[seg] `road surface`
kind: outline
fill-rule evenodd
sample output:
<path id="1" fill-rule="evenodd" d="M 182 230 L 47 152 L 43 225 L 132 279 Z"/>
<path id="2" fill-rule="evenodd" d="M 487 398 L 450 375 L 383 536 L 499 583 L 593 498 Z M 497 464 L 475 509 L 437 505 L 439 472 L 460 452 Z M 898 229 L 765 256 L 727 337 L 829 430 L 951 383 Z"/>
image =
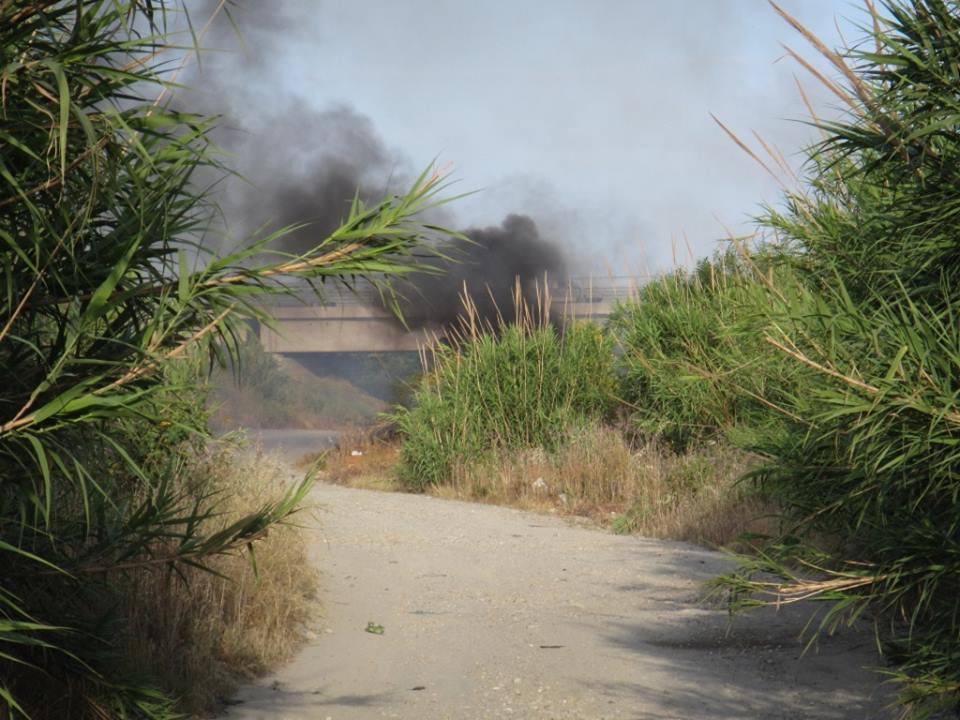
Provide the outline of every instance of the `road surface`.
<path id="1" fill-rule="evenodd" d="M 619 536 L 559 519 L 504 508 L 322 485 L 314 493 L 318 522 L 312 558 L 321 570 L 324 612 L 307 647 L 279 673 L 241 689 L 227 715 L 230 720 L 511 719 L 593 720 L 623 718 L 698 720 L 891 718 L 882 708 L 891 696 L 864 667 L 881 665 L 868 632 L 847 629 L 802 657 L 803 646 L 797 639 L 806 618 L 803 608 L 754 614 L 737 620 L 729 634 L 726 610 L 700 601 L 700 583 L 730 568 L 726 557 L 688 544 Z"/>
<path id="2" fill-rule="evenodd" d="M 277 452 L 282 454 L 294 462 L 302 456 L 335 447 L 341 432 L 334 430 L 288 429 L 247 429 L 246 433 L 252 443 L 257 444 L 265 450 Z"/>

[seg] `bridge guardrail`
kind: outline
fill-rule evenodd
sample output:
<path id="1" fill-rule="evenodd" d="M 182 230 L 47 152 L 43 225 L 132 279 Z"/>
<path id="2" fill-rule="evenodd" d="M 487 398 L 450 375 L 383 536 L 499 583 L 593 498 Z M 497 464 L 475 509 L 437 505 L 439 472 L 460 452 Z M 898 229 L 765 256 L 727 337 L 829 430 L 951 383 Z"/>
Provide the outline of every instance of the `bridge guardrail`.
<path id="1" fill-rule="evenodd" d="M 620 299 L 626 299 L 640 286 L 642 278 L 634 276 L 604 276 L 597 278 L 586 276 L 568 278 L 564 283 L 551 286 L 550 293 L 555 302 L 562 301 L 569 297 L 572 302 L 581 303 L 607 303 Z M 289 295 L 279 295 L 272 298 L 270 304 L 277 307 L 308 305 L 337 306 L 348 306 L 377 305 L 380 295 L 376 288 L 368 284 L 351 289 L 340 285 L 324 287 L 319 286 L 319 295 L 311 288 L 305 285 Z"/>

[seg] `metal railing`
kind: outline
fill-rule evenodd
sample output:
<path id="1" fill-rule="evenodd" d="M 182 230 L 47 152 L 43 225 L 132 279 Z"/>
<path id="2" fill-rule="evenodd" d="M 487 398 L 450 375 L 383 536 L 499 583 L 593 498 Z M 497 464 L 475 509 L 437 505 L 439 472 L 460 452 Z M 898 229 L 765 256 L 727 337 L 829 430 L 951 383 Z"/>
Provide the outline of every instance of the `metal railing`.
<path id="1" fill-rule="evenodd" d="M 634 276 L 574 276 L 550 287 L 550 294 L 555 302 L 568 301 L 578 303 L 590 303 L 601 304 L 629 298 L 641 285 L 645 278 Z M 316 290 L 305 284 L 298 288 L 294 288 L 291 294 L 274 296 L 270 301 L 271 305 L 279 307 L 300 306 L 320 306 L 325 307 L 348 306 L 375 306 L 379 304 L 380 295 L 377 289 L 368 283 L 360 283 L 351 289 L 340 284 L 318 285 Z"/>

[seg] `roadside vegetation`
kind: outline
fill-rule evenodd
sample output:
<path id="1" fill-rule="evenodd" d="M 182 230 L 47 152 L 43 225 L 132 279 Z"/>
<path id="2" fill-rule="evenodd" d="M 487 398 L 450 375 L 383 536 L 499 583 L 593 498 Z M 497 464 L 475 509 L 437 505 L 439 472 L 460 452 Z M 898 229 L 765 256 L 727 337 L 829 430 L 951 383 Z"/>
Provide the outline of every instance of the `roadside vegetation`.
<path id="1" fill-rule="evenodd" d="M 617 307 L 609 322 L 609 329 L 623 355 L 618 362 L 620 399 L 628 408 L 632 425 L 641 433 L 658 438 L 672 449 L 682 451 L 714 442 L 753 447 L 762 438 L 773 442 L 797 429 L 788 414 L 769 411 L 789 396 L 800 391 L 811 369 L 791 362 L 764 340 L 763 333 L 768 323 L 769 286 L 788 289 L 796 276 L 774 247 L 766 247 L 747 254 L 744 248 L 733 247 L 713 258 L 701 260 L 692 272 L 680 270 L 641 287 L 633 298 Z M 800 313 L 806 310 L 796 292 L 786 301 Z"/>
<path id="2" fill-rule="evenodd" d="M 838 55 L 783 15 L 834 68 L 836 79 L 814 73 L 844 107 L 838 120 L 813 122 L 820 131 L 797 185 L 758 218 L 759 236 L 649 284 L 619 308 L 605 329 L 589 322 L 559 327 L 518 306 L 516 323 L 482 324 L 470 312 L 449 344 L 432 348 L 408 404 L 392 413 L 397 443 L 350 436 L 325 460 L 328 479 L 589 516 L 618 531 L 685 539 L 744 551 L 740 570 L 715 582 L 736 609 L 819 599 L 821 611 L 810 626 L 825 632 L 862 617 L 872 620 L 904 713 L 922 718 L 960 709 L 960 246 L 957 231 L 960 208 L 960 11 L 941 0 L 886 1 L 878 12 L 868 3 L 863 43 Z M 224 172 L 207 141 L 212 120 L 169 109 L 164 9 L 150 2 L 38 1 L 0 4 L 0 255 L 0 372 L 0 717 L 170 719 L 212 707 L 236 677 L 260 671 L 287 654 L 303 634 L 315 578 L 304 573 L 304 539 L 288 520 L 301 506 L 314 474 L 292 483 L 262 458 L 241 456 L 210 441 L 204 391 L 207 363 L 248 364 L 248 386 L 287 402 L 312 403 L 289 376 L 278 382 L 275 363 L 243 340 L 249 320 L 268 322 L 256 299 L 287 291 L 287 276 L 321 282 L 362 275 L 374 280 L 411 272 L 429 234 L 416 217 L 438 201 L 439 178 L 424 174 L 407 194 L 368 208 L 355 202 L 343 226 L 306 254 L 262 262 L 263 237 L 225 257 L 209 257 L 202 244 L 216 210 L 192 181 L 199 170 Z"/>
<path id="3" fill-rule="evenodd" d="M 0 359 L 0 702 L 0 717 L 170 719 L 211 705 L 234 675 L 258 671 L 285 655 L 296 641 L 315 579 L 303 569 L 303 539 L 287 522 L 300 508 L 314 475 L 290 481 L 259 461 L 242 460 L 210 443 L 203 391 L 208 366 L 238 356 L 237 339 L 249 320 L 268 321 L 257 300 L 287 290 L 287 278 L 320 283 L 365 276 L 374 282 L 415 269 L 428 232 L 416 218 L 439 200 L 440 177 L 426 173 L 406 193 L 369 207 L 355 201 L 341 226 L 303 255 L 262 254 L 272 237 L 257 237 L 228 255 L 211 256 L 204 247 L 218 215 L 200 182 L 225 172 L 207 135 L 216 120 L 171 109 L 176 67 L 185 50 L 166 34 L 171 13 L 185 12 L 185 5 L 144 1 L 30 0 L 0 3 Z"/>
<path id="4" fill-rule="evenodd" d="M 402 441 L 395 479 L 404 488 L 493 502 L 513 502 L 609 518 L 614 529 L 728 545 L 746 530 L 750 548 L 739 571 L 716 582 L 736 608 L 822 600 L 810 627 L 828 632 L 859 617 L 873 621 L 891 680 L 898 684 L 904 714 L 922 718 L 960 709 L 960 307 L 960 243 L 958 239 L 960 144 L 960 16 L 955 5 L 937 0 L 888 1 L 878 11 L 868 4 L 863 43 L 842 53 L 831 51 L 785 13 L 780 13 L 834 68 L 836 80 L 814 73 L 844 108 L 837 121 L 812 120 L 823 135 L 809 150 L 802 178 L 758 218 L 758 239 L 731 242 L 729 250 L 649 284 L 617 311 L 606 332 L 588 323 L 560 329 L 535 323 L 466 329 L 447 347 L 436 348 L 409 407 L 393 416 Z M 358 482 L 354 454 L 332 458 L 328 471 L 335 480 Z"/>
<path id="5" fill-rule="evenodd" d="M 400 408 L 393 419 L 404 440 L 399 473 L 400 480 L 408 489 L 420 489 L 425 485 L 447 482 L 454 468 L 483 458 L 492 452 L 537 447 L 552 451 L 563 445 L 570 433 L 579 427 L 604 420 L 613 413 L 616 380 L 611 341 L 597 326 L 590 323 L 576 324 L 560 335 L 552 325 L 527 321 L 481 328 L 475 315 L 468 316 L 459 332 L 451 333 L 451 344 L 434 346 L 426 360 L 430 368 L 420 382 L 410 409 Z"/>
<path id="6" fill-rule="evenodd" d="M 812 596 L 829 602 L 823 626 L 867 612 L 875 621 L 894 678 L 902 688 L 901 701 L 919 714 L 958 708 L 960 697 L 960 424 L 957 381 L 960 376 L 960 252 L 956 217 L 960 207 L 957 174 L 960 146 L 957 117 L 960 82 L 960 16 L 955 5 L 934 0 L 915 0 L 909 3 L 886 3 L 861 47 L 842 56 L 822 50 L 842 79 L 831 86 L 849 111 L 841 121 L 820 123 L 825 139 L 811 149 L 803 188 L 786 193 L 782 207 L 770 209 L 760 220 L 798 280 L 780 284 L 766 280 L 769 309 L 761 338 L 793 366 L 810 371 L 797 390 L 772 395 L 772 411 L 788 416 L 797 429 L 779 439 L 759 438 L 756 444 L 767 460 L 757 477 L 761 485 L 782 502 L 792 526 L 738 576 L 724 582 L 748 604 L 764 593 L 780 604 Z M 814 531 L 825 531 L 842 540 L 836 551 L 826 556 L 807 547 L 804 538 Z M 827 570 L 825 578 L 790 572 L 787 560 Z M 774 585 L 752 577 L 755 570 L 773 571 L 784 579 Z"/>
<path id="7" fill-rule="evenodd" d="M 276 523 L 256 541 L 254 558 L 241 553 L 223 554 L 205 560 L 204 567 L 180 567 L 177 572 L 130 572 L 119 582 L 120 595 L 125 600 L 114 621 L 121 630 L 116 654 L 126 662 L 133 677 L 154 678 L 157 685 L 178 699 L 178 709 L 203 717 L 219 710 L 240 681 L 261 675 L 286 660 L 310 637 L 319 609 L 315 599 L 319 579 L 310 562 L 307 547 L 312 537 L 312 519 L 307 508 L 293 524 Z M 217 515 L 205 521 L 199 531 L 209 535 L 242 519 L 267 498 L 283 496 L 290 483 L 289 469 L 279 458 L 254 454 L 240 447 L 209 445 L 203 454 L 190 456 L 184 469 L 191 479 L 179 483 L 197 485 L 213 497 Z M 37 688 L 50 688 L 41 681 Z"/>
<path id="8" fill-rule="evenodd" d="M 728 445 L 712 443 L 677 451 L 652 434 L 639 433 L 626 418 L 627 407 L 620 401 L 621 381 L 613 336 L 591 321 L 562 328 L 538 320 L 519 303 L 518 322 L 485 325 L 470 313 L 445 344 L 431 348 L 423 359 L 427 370 L 416 386 L 409 407 L 400 407 L 386 418 L 399 440 L 372 440 L 357 432 L 342 438 L 339 449 L 323 458 L 325 480 L 357 486 L 429 492 L 438 496 L 502 504 L 589 518 L 620 533 L 633 532 L 694 541 L 716 546 L 738 543 L 742 535 L 770 529 L 772 506 L 753 488 L 736 482 L 755 460 Z"/>

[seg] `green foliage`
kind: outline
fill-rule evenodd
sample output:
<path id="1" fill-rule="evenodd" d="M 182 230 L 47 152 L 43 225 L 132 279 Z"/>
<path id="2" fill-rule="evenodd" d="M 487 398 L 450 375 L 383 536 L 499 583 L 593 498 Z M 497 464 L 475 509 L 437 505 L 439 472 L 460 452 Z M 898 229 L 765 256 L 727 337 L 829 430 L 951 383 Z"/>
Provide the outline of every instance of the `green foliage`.
<path id="1" fill-rule="evenodd" d="M 642 433 L 665 440 L 679 452 L 713 438 L 724 437 L 749 448 L 790 432 L 796 422 L 786 413 L 770 412 L 771 402 L 780 403 L 785 396 L 795 392 L 807 370 L 790 362 L 763 340 L 771 285 L 785 286 L 792 275 L 784 268 L 773 269 L 778 257 L 768 248 L 763 255 L 758 254 L 745 260 L 734 250 L 701 262 L 691 275 L 679 270 L 642 286 L 636 297 L 618 306 L 610 320 L 610 330 L 623 352 L 617 364 L 622 383 L 621 396 L 629 406 L 631 419 Z"/>
<path id="2" fill-rule="evenodd" d="M 185 475 L 185 455 L 202 447 L 205 429 L 192 376 L 176 365 L 203 352 L 228 353 L 240 322 L 253 317 L 268 321 L 254 301 L 266 293 L 285 291 L 284 277 L 319 281 L 364 275 L 376 278 L 414 270 L 411 258 L 426 232 L 413 217 L 436 202 L 439 178 L 424 174 L 408 194 L 368 207 L 354 201 L 343 226 L 302 256 L 284 256 L 266 265 L 257 258 L 271 238 L 262 238 L 226 257 L 206 256 L 201 242 L 214 209 L 191 180 L 198 169 L 220 170 L 206 137 L 212 120 L 169 109 L 164 102 L 166 54 L 178 52 L 163 34 L 164 14 L 175 7 L 145 0 L 123 2 L 31 0 L 0 4 L 0 374 L 0 617 L 0 716 L 167 718 L 175 714 L 172 703 L 149 677 L 130 677 L 117 647 L 116 589 L 130 572 L 177 572 L 184 566 L 204 567 L 205 558 L 248 549 L 270 527 L 294 511 L 311 485 L 308 477 L 278 502 L 268 503 L 214 533 L 205 520 L 217 515 L 216 499 Z"/>
<path id="3" fill-rule="evenodd" d="M 615 404 L 616 378 L 613 365 L 612 341 L 594 323 L 577 323 L 560 332 L 553 327 L 518 324 L 473 333 L 434 351 L 431 370 L 425 375 L 415 393 L 412 408 L 398 410 L 393 417 L 404 440 L 400 469 L 400 480 L 412 490 L 447 482 L 455 462 L 475 459 L 492 450 L 530 448 L 556 449 L 573 428 L 611 414 Z"/>
<path id="4" fill-rule="evenodd" d="M 767 443 L 768 464 L 760 476 L 766 488 L 785 503 L 794 520 L 793 532 L 724 583 L 747 605 L 757 601 L 754 592 L 769 593 L 778 604 L 810 596 L 831 602 L 824 628 L 868 610 L 874 614 L 907 710 L 920 716 L 960 707 L 960 317 L 960 236 L 956 233 L 960 205 L 960 132 L 958 126 L 960 75 L 960 13 L 954 5 L 934 0 L 914 0 L 908 3 L 888 2 L 867 42 L 846 59 L 827 55 L 847 80 L 843 93 L 851 111 L 844 121 L 821 123 L 827 138 L 812 150 L 807 191 L 787 194 L 785 210 L 770 210 L 762 222 L 792 254 L 785 259 L 804 280 L 799 303 L 771 292 L 764 340 L 789 362 L 810 371 L 798 392 L 776 399 L 783 409 L 802 420 L 808 430 Z M 843 542 L 841 550 L 825 558 L 798 541 L 812 531 L 825 531 Z M 791 571 L 789 559 L 829 569 L 826 581 Z M 771 583 L 752 577 L 755 570 L 778 572 L 787 582 Z"/>
<path id="5" fill-rule="evenodd" d="M 960 707 L 960 337 L 960 245 L 956 220 L 960 213 L 960 99 L 960 14 L 955 5 L 935 0 L 887 2 L 863 45 L 844 56 L 824 52 L 845 82 L 831 86 L 850 110 L 843 120 L 819 123 L 825 140 L 811 149 L 804 188 L 786 193 L 782 207 L 768 209 L 759 223 L 769 231 L 767 245 L 761 251 L 702 264 L 693 275 L 675 274 L 648 285 L 613 317 L 613 328 L 624 349 L 621 365 L 625 393 L 638 426 L 683 448 L 721 433 L 768 458 L 755 476 L 788 513 L 789 532 L 722 582 L 743 605 L 791 602 L 813 597 L 831 602 L 822 624 L 825 629 L 868 610 L 875 616 L 908 712 L 924 715 Z M 805 541 L 812 536 L 836 538 L 839 547 L 832 555 L 814 551 Z M 828 574 L 822 581 L 796 571 L 797 565 Z M 777 572 L 784 580 L 757 579 L 756 572 Z M 629 527 L 629 514 L 617 522 L 621 531 Z M 785 15 L 809 40 L 813 37 Z"/>

